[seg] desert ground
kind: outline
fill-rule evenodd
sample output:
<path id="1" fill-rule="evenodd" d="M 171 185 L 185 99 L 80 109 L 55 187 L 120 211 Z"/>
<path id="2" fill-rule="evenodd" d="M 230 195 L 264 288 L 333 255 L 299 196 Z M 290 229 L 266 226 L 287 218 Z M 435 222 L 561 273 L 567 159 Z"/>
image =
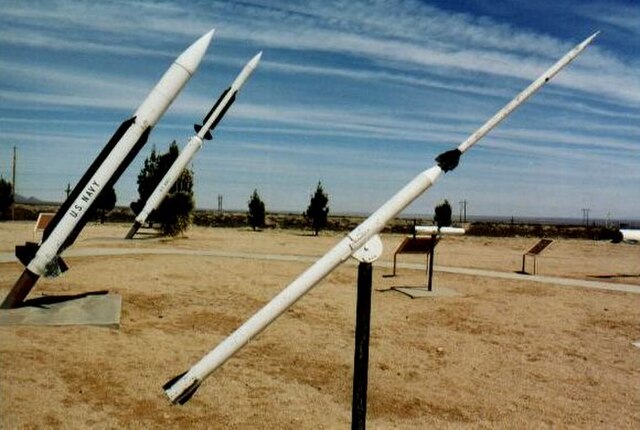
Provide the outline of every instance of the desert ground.
<path id="1" fill-rule="evenodd" d="M 306 231 L 192 228 L 182 237 L 166 240 L 149 235 L 125 242 L 128 224 L 88 225 L 65 258 L 71 269 L 60 278 L 40 280 L 29 297 L 107 290 L 122 295 L 122 317 L 119 329 L 87 326 L 0 326 L 0 428 L 82 428 L 333 429 L 350 427 L 357 264 L 351 261 L 336 270 L 206 380 L 189 403 L 172 407 L 161 388 L 168 379 L 188 369 L 288 284 L 343 236 L 328 232 L 314 238 Z M 549 282 L 435 271 L 433 287 L 454 289 L 460 296 L 413 299 L 389 288 L 425 285 L 424 256 L 399 256 L 398 261 L 416 268 L 399 267 L 397 277 L 384 277 L 402 235 L 383 235 L 384 255 L 374 264 L 367 425 L 379 429 L 472 428 L 640 428 L 640 350 L 631 343 L 640 340 L 640 294 L 562 285 Z M 640 286 L 640 245 L 559 239 L 538 258 L 538 274 L 545 276 Z M 537 241 L 531 238 L 447 237 L 438 246 L 435 262 L 438 269 L 452 267 L 511 273 L 520 270 L 522 254 Z M 33 222 L 0 223 L 0 254 L 12 254 L 14 246 L 32 238 Z M 19 262 L 0 262 L 0 293 L 4 296 L 23 270 Z M 118 249 L 131 252 L 125 255 L 98 252 Z"/>

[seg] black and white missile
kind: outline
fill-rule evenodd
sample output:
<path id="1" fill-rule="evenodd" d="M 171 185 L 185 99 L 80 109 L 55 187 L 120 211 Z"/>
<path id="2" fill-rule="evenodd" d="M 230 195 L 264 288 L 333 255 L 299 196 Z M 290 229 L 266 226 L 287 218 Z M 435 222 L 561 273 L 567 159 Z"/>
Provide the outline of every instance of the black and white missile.
<path id="1" fill-rule="evenodd" d="M 143 208 L 137 216 L 133 225 L 125 238 L 130 240 L 146 221 L 149 215 L 158 208 L 187 165 L 201 148 L 204 140 L 212 139 L 211 133 L 236 99 L 237 94 L 260 61 L 262 51 L 251 59 L 243 68 L 231 85 L 223 92 L 204 118 L 202 124 L 194 124 L 196 134 L 190 138 L 187 144 L 161 180 L 146 202 Z"/>
<path id="2" fill-rule="evenodd" d="M 595 38 L 597 32 L 575 47 L 518 95 L 481 127 L 455 149 L 443 153 L 437 156 L 435 165 L 419 174 L 328 252 L 304 272 L 254 315 L 186 372 L 172 379 L 164 385 L 164 391 L 171 402 L 183 404 L 190 399 L 202 382 L 214 371 L 263 330 L 332 271 L 351 256 L 382 230 L 384 226 L 437 181 L 442 174 L 454 169 L 458 165 L 460 156 L 523 103 L 564 67 L 580 54 Z"/>
<path id="3" fill-rule="evenodd" d="M 72 244 L 88 220 L 87 213 L 101 192 L 112 186 L 135 157 L 148 138 L 151 129 L 165 112 L 197 69 L 211 41 L 214 30 L 210 30 L 179 55 L 135 112 L 132 117 L 123 122 L 104 148 L 90 166 L 56 214 L 45 230 L 40 244 L 32 243 L 16 247 L 16 256 L 26 267 L 21 276 L 0 306 L 4 308 L 12 308 L 21 304 L 40 276 L 57 276 L 68 268 L 59 254 Z"/>

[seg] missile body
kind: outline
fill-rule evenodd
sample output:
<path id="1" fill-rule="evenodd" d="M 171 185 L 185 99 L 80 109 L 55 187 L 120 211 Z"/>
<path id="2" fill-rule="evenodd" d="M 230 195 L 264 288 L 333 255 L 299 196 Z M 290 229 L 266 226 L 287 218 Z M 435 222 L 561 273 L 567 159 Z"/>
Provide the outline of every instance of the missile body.
<path id="1" fill-rule="evenodd" d="M 442 227 L 438 228 L 437 226 L 415 226 L 415 234 L 432 235 L 464 235 L 466 231 L 462 228 L 452 227 Z"/>
<path id="2" fill-rule="evenodd" d="M 16 256 L 27 267 L 2 304 L 1 308 L 11 308 L 20 305 L 40 276 L 55 276 L 68 269 L 59 256 L 62 251 L 72 244 L 88 220 L 87 214 L 90 208 L 103 189 L 111 188 L 145 143 L 152 128 L 164 113 L 197 69 L 208 47 L 213 35 L 213 29 L 196 41 L 175 60 L 130 119 L 123 122 L 105 147 L 91 165 L 45 230 L 41 244 L 28 243 L 24 246 L 16 247 Z"/>
<path id="3" fill-rule="evenodd" d="M 396 194 L 362 223 L 352 231 L 333 248 L 317 261 L 266 305 L 186 372 L 173 378 L 164 385 L 165 393 L 171 402 L 182 404 L 189 400 L 204 379 L 265 328 L 340 264 L 346 260 L 370 239 L 382 230 L 385 225 L 438 180 L 442 173 L 452 170 L 457 166 L 460 156 L 514 110 L 585 49 L 597 34 L 596 33 L 574 48 L 504 107 L 488 121 L 455 149 L 441 154 L 436 158 L 436 165 L 420 173 Z"/>
<path id="4" fill-rule="evenodd" d="M 136 218 L 134 223 L 125 239 L 131 239 L 140 227 L 144 224 L 151 213 L 158 208 L 187 165 L 203 145 L 203 140 L 208 140 L 212 138 L 211 133 L 235 100 L 238 92 L 255 68 L 260 60 L 262 51 L 247 63 L 228 89 L 224 91 L 211 109 L 204 118 L 202 125 L 194 124 L 196 134 L 190 138 L 186 146 L 176 159 L 153 192 Z"/>
<path id="5" fill-rule="evenodd" d="M 619 230 L 621 237 L 621 241 L 627 242 L 630 243 L 636 243 L 640 242 L 640 230 L 626 229 L 621 229 Z"/>

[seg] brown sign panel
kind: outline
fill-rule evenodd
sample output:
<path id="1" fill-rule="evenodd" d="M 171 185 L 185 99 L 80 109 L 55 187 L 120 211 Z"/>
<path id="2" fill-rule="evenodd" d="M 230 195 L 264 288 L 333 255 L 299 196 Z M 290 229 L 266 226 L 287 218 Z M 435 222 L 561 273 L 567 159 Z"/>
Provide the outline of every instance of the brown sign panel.
<path id="1" fill-rule="evenodd" d="M 539 254 L 550 245 L 553 241 L 554 240 L 548 239 L 541 239 L 539 242 L 526 252 L 527 255 L 537 255 Z"/>
<path id="2" fill-rule="evenodd" d="M 434 248 L 437 243 L 439 239 L 430 237 L 406 237 L 397 249 L 395 254 L 423 254 L 428 253 Z"/>

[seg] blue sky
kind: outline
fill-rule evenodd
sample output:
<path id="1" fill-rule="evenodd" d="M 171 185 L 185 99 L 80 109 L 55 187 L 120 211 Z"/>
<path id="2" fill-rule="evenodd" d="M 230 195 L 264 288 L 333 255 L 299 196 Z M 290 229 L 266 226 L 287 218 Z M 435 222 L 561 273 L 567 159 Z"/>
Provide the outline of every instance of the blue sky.
<path id="1" fill-rule="evenodd" d="M 153 145 L 164 151 L 174 138 L 182 148 L 193 129 L 245 63 L 258 51 L 264 51 L 261 63 L 218 128 L 194 160 L 196 206 L 216 208 L 219 193 L 226 209 L 243 208 L 255 187 L 270 210 L 304 211 L 319 179 L 329 193 L 331 212 L 372 212 L 420 171 L 431 166 L 436 155 L 457 145 L 567 51 L 595 31 L 603 31 L 592 45 L 573 63 L 463 157 L 461 164 L 406 211 L 429 214 L 441 199 L 450 199 L 457 214 L 459 200 L 467 200 L 469 215 L 582 217 L 582 208 L 591 208 L 590 217 L 640 218 L 640 5 L 635 1 L 371 1 L 201 1 L 4 1 L 0 16 L 0 173 L 9 178 L 12 146 L 18 146 L 17 192 L 47 200 L 62 200 L 67 182 L 73 186 L 122 121 L 129 118 L 177 55 L 208 29 L 216 28 L 213 42 L 199 70 L 152 132 L 150 140 L 116 185 L 118 204 L 127 205 L 137 197 L 135 178 Z"/>

